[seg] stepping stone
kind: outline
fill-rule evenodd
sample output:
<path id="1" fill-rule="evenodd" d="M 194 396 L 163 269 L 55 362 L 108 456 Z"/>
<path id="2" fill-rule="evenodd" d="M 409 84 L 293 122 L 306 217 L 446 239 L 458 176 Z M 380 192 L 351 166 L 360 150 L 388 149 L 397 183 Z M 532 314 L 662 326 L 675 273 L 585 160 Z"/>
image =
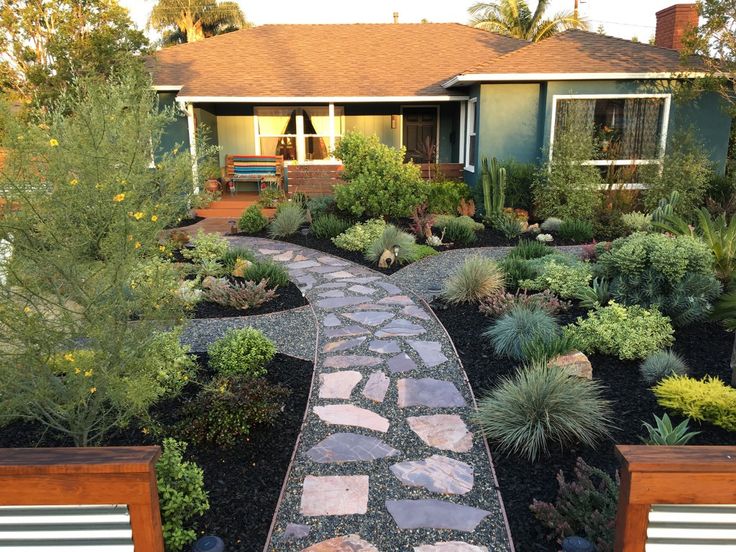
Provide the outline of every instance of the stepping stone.
<path id="1" fill-rule="evenodd" d="M 294 262 L 287 264 L 287 268 L 292 269 L 303 269 L 321 266 L 319 262 L 311 260 L 303 260 L 298 262 Z"/>
<path id="2" fill-rule="evenodd" d="M 323 325 L 326 327 L 331 327 L 340 326 L 343 324 L 342 323 L 338 317 L 334 314 L 328 314 L 323 320 Z"/>
<path id="3" fill-rule="evenodd" d="M 372 326 L 378 326 L 390 319 L 394 317 L 394 314 L 390 312 L 380 311 L 365 311 L 361 312 L 349 313 L 342 315 L 358 323 Z"/>
<path id="4" fill-rule="evenodd" d="M 378 340 L 372 340 L 369 345 L 369 350 L 376 353 L 385 354 L 399 353 L 401 350 L 399 345 L 397 341 L 393 340 L 384 341 Z"/>
<path id="5" fill-rule="evenodd" d="M 381 371 L 377 371 L 372 373 L 363 389 L 362 394 L 365 397 L 376 402 L 382 403 L 385 398 L 390 382 L 389 378 Z"/>
<path id="6" fill-rule="evenodd" d="M 401 373 L 413 370 L 417 368 L 417 366 L 413 359 L 412 359 L 405 353 L 401 353 L 388 360 L 387 365 L 391 373 Z"/>
<path id="7" fill-rule="evenodd" d="M 346 281 L 357 284 L 364 284 L 374 282 L 381 279 L 381 277 L 375 276 L 370 276 L 366 277 L 354 277 L 347 280 Z"/>
<path id="8" fill-rule="evenodd" d="M 386 500 L 386 507 L 400 529 L 417 529 L 421 528 L 436 529 L 447 529 L 468 532 L 472 532 L 485 517 L 491 514 L 491 512 L 468 506 L 432 499 L 423 500 Z"/>
<path id="9" fill-rule="evenodd" d="M 322 351 L 326 353 L 331 352 L 337 352 L 349 350 L 357 347 L 363 343 L 367 338 L 365 337 L 359 337 L 354 339 L 332 342 L 325 344 Z"/>
<path id="10" fill-rule="evenodd" d="M 314 277 L 309 275 L 303 276 L 295 276 L 295 278 L 301 286 L 303 286 L 309 289 L 314 285 L 315 285 L 317 281 Z"/>
<path id="11" fill-rule="evenodd" d="M 401 314 L 406 316 L 410 316 L 418 319 L 425 320 L 430 320 L 431 318 L 429 314 L 423 309 L 417 306 L 411 305 L 405 307 L 401 310 Z"/>
<path id="12" fill-rule="evenodd" d="M 330 290 L 323 292 L 319 293 L 318 296 L 320 298 L 332 298 L 345 297 L 345 292 L 338 289 L 334 289 L 336 290 Z"/>
<path id="13" fill-rule="evenodd" d="M 394 294 L 401 294 L 401 289 L 395 285 L 391 283 L 387 282 L 377 282 L 377 285 L 383 288 L 387 293 Z"/>
<path id="14" fill-rule="evenodd" d="M 320 262 L 327 265 L 339 267 L 347 266 L 351 263 L 339 259 L 334 257 L 325 256 L 321 256 L 316 259 Z"/>
<path id="15" fill-rule="evenodd" d="M 432 545 L 423 545 L 414 547 L 414 552 L 488 552 L 488 548 L 485 546 L 479 546 L 457 541 L 449 541 L 447 542 L 439 542 Z"/>
<path id="16" fill-rule="evenodd" d="M 351 278 L 355 275 L 351 273 L 346 271 L 340 270 L 341 271 L 336 271 L 325 275 L 326 278 L 331 279 L 336 279 Z"/>
<path id="17" fill-rule="evenodd" d="M 369 310 L 387 312 L 393 312 L 390 306 L 384 305 L 379 305 L 375 303 L 363 303 L 354 307 L 355 310 Z"/>
<path id="18" fill-rule="evenodd" d="M 311 528 L 310 526 L 306 525 L 292 523 L 288 523 L 285 530 L 282 534 L 279 539 L 280 542 L 289 542 L 305 538 L 309 535 Z"/>
<path id="19" fill-rule="evenodd" d="M 368 475 L 348 476 L 315 476 L 307 475 L 304 481 L 300 509 L 301 514 L 307 516 L 319 516 L 365 514 L 367 510 L 369 485 L 369 479 Z"/>
<path id="20" fill-rule="evenodd" d="M 430 378 L 417 379 L 408 378 L 397 381 L 398 395 L 398 406 L 401 408 L 417 406 L 424 406 L 434 408 L 445 408 L 466 406 L 466 402 L 456 387 L 452 382 Z"/>
<path id="21" fill-rule="evenodd" d="M 435 493 L 463 495 L 472 490 L 474 483 L 474 475 L 472 465 L 440 455 L 434 455 L 423 460 L 403 462 L 390 466 L 392 472 L 403 484 L 414 487 L 421 487 Z"/>
<path id="22" fill-rule="evenodd" d="M 269 256 L 278 254 L 282 252 L 281 250 L 267 249 L 259 249 L 259 253 L 263 254 L 264 255 L 269 255 Z"/>
<path id="23" fill-rule="evenodd" d="M 416 336 L 425 333 L 426 331 L 423 327 L 404 319 L 395 319 L 378 331 L 375 336 L 379 338 L 388 337 L 407 337 Z"/>
<path id="24" fill-rule="evenodd" d="M 327 437 L 307 451 L 307 456 L 316 463 L 332 463 L 366 461 L 370 461 L 400 454 L 398 450 L 394 449 L 377 438 L 351 433 L 336 433 Z"/>
<path id="25" fill-rule="evenodd" d="M 370 333 L 368 330 L 360 326 L 354 325 L 336 328 L 326 330 L 325 333 L 326 337 L 330 338 L 341 337 L 357 336 L 364 335 Z M 335 318 L 339 323 L 339 319 Z M 325 318 L 326 323 L 328 318 Z"/>
<path id="26" fill-rule="evenodd" d="M 410 417 L 406 419 L 410 427 L 427 445 L 443 450 L 458 452 L 466 452 L 471 451 L 473 434 L 469 432 L 466 425 L 460 416 L 456 414 L 441 414 L 425 416 Z"/>
<path id="27" fill-rule="evenodd" d="M 316 289 L 326 289 L 343 288 L 347 287 L 348 284 L 344 282 L 330 282 L 322 284 L 316 286 Z"/>
<path id="28" fill-rule="evenodd" d="M 384 433 L 388 431 L 389 425 L 389 421 L 375 412 L 352 405 L 346 404 L 337 405 L 315 406 L 313 410 L 316 415 L 323 421 L 329 425 L 342 425 L 360 427 Z"/>
<path id="29" fill-rule="evenodd" d="M 361 297 L 353 297 L 331 298 L 318 300 L 316 303 L 317 306 L 323 308 L 328 309 L 345 307 L 361 303 L 364 299 Z"/>
<path id="30" fill-rule="evenodd" d="M 302 552 L 379 552 L 378 549 L 368 542 L 362 539 L 358 535 L 353 534 L 346 536 L 336 537 L 316 544 L 302 550 Z"/>
<path id="31" fill-rule="evenodd" d="M 320 383 L 319 398 L 328 399 L 350 399 L 352 392 L 355 387 L 362 379 L 362 375 L 356 371 L 341 371 L 332 373 L 320 374 Z"/>
<path id="32" fill-rule="evenodd" d="M 382 359 L 376 357 L 360 355 L 334 355 L 326 358 L 323 363 L 323 366 L 329 368 L 344 368 L 365 366 L 368 367 L 377 365 L 382 363 Z"/>
<path id="33" fill-rule="evenodd" d="M 294 252 L 290 250 L 278 255 L 277 255 L 272 258 L 276 261 L 280 261 L 284 262 L 289 261 L 293 258 L 294 254 Z M 288 526 L 287 529 L 288 531 Z"/>
<path id="34" fill-rule="evenodd" d="M 351 291 L 355 293 L 366 295 L 371 295 L 377 292 L 377 290 L 373 288 L 357 284 L 359 285 L 354 285 L 348 288 L 348 291 Z"/>
<path id="35" fill-rule="evenodd" d="M 298 262 L 300 261 L 304 261 L 308 260 L 308 257 L 307 257 L 302 254 L 297 254 L 294 260 Z"/>
<path id="36" fill-rule="evenodd" d="M 379 304 L 402 305 L 414 305 L 414 301 L 406 295 L 392 295 L 379 300 Z"/>
<path id="37" fill-rule="evenodd" d="M 309 272 L 317 274 L 325 274 L 334 273 L 340 270 L 340 267 L 328 266 L 320 265 L 313 268 L 308 268 Z"/>
<path id="38" fill-rule="evenodd" d="M 441 352 L 442 348 L 441 343 L 436 341 L 418 341 L 408 340 L 409 345 L 417 352 L 424 363 L 429 367 L 433 367 L 441 364 L 447 361 L 449 359 Z"/>

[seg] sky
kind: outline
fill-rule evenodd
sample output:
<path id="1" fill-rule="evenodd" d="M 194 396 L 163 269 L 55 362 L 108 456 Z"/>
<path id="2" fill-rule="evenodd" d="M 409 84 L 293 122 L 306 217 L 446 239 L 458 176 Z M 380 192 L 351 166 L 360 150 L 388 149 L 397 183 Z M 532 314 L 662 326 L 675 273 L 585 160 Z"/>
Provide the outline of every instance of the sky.
<path id="1" fill-rule="evenodd" d="M 467 9 L 475 0 L 371 0 L 367 2 L 355 0 L 280 0 L 276 2 L 263 0 L 238 0 L 248 20 L 256 24 L 295 23 L 369 23 L 392 22 L 392 12 L 399 12 L 400 22 L 418 22 L 425 18 L 432 22 L 453 22 L 468 23 Z M 656 21 L 655 12 L 676 3 L 678 0 L 580 0 L 580 12 L 589 22 L 591 30 L 595 30 L 602 24 L 607 34 L 629 39 L 635 37 L 644 42 L 654 35 Z M 141 28 L 145 27 L 148 16 L 156 0 L 120 0 L 121 4 L 128 8 L 134 21 Z M 573 10 L 574 0 L 552 0 L 550 11 Z M 529 5 L 536 8 L 536 0 L 528 0 Z"/>

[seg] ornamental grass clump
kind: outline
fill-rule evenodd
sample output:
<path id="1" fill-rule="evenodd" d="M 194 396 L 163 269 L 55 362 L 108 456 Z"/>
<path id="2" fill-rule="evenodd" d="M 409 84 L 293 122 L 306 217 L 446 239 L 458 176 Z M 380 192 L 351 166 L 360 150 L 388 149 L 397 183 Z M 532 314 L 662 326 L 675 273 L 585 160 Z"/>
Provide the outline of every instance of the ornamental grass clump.
<path id="1" fill-rule="evenodd" d="M 649 355 L 640 366 L 640 372 L 643 378 L 648 384 L 652 385 L 658 382 L 664 378 L 673 375 L 688 375 L 689 369 L 682 357 L 671 350 L 662 350 Z"/>
<path id="2" fill-rule="evenodd" d="M 522 240 L 508 253 L 507 258 L 516 258 L 526 260 L 541 258 L 553 254 L 555 250 L 542 242 L 529 240 Z"/>
<path id="3" fill-rule="evenodd" d="M 453 218 L 443 227 L 444 235 L 444 241 L 460 247 L 468 246 L 472 244 L 477 240 L 477 236 L 475 230 L 469 225 L 459 220 L 459 218 Z"/>
<path id="4" fill-rule="evenodd" d="M 545 365 L 531 365 L 519 369 L 514 375 L 504 377 L 498 386 L 480 400 L 474 419 L 486 437 L 493 442 L 502 453 L 519 456 L 533 462 L 549 452 L 551 447 L 562 447 L 580 444 L 591 447 L 607 436 L 612 425 L 612 414 L 610 403 L 604 399 L 601 386 L 597 382 L 571 376 L 558 368 Z"/>
<path id="5" fill-rule="evenodd" d="M 266 366 L 274 358 L 276 351 L 274 344 L 260 331 L 254 328 L 249 327 L 241 329 L 230 330 L 223 336 L 210 345 L 208 349 L 209 361 L 210 366 L 221 376 L 241 376 L 251 378 L 265 376 L 267 372 Z"/>
<path id="6" fill-rule="evenodd" d="M 638 306 L 627 307 L 611 301 L 608 306 L 595 308 L 585 319 L 579 317 L 576 323 L 565 327 L 564 332 L 574 340 L 578 349 L 585 353 L 597 353 L 615 356 L 622 360 L 644 359 L 651 354 L 671 345 L 674 340 L 674 330 L 668 317 L 661 314 L 657 308 L 648 309 Z"/>
<path id="7" fill-rule="evenodd" d="M 326 213 L 314 217 L 311 227 L 312 232 L 314 236 L 320 239 L 331 239 L 336 237 L 346 231 L 351 225 L 348 221 L 330 213 Z"/>
<path id="8" fill-rule="evenodd" d="M 287 237 L 295 234 L 306 221 L 306 215 L 304 210 L 299 204 L 284 204 L 278 211 L 275 217 L 269 226 L 269 236 L 273 238 L 283 237 Z"/>
<path id="9" fill-rule="evenodd" d="M 696 421 L 706 421 L 730 431 L 736 431 L 736 389 L 727 385 L 717 377 L 706 376 L 702 381 L 687 376 L 673 375 L 660 381 L 653 389 L 659 405 L 668 410 L 673 411 Z"/>
<path id="10" fill-rule="evenodd" d="M 471 303 L 477 303 L 504 290 L 504 275 L 494 260 L 478 256 L 469 257 L 445 282 L 441 297 L 450 304 Z"/>
<path id="11" fill-rule="evenodd" d="M 387 254 L 392 261 L 388 264 L 396 263 L 401 264 L 415 260 L 417 253 L 417 248 L 414 236 L 397 228 L 395 225 L 387 225 L 380 236 L 369 245 L 365 254 L 366 259 L 372 262 L 379 262 Z"/>
<path id="12" fill-rule="evenodd" d="M 242 274 L 242 278 L 248 281 L 257 282 L 265 280 L 269 289 L 275 289 L 286 285 L 290 282 L 288 273 L 282 265 L 269 260 L 267 261 L 257 261 L 245 268 Z"/>
<path id="13" fill-rule="evenodd" d="M 560 238 L 567 241 L 571 241 L 577 243 L 582 243 L 591 241 L 594 234 L 593 224 L 588 221 L 579 219 L 566 219 L 560 226 L 558 232 Z"/>
<path id="14" fill-rule="evenodd" d="M 527 358 L 528 347 L 533 343 L 545 345 L 550 344 L 560 337 L 561 330 L 554 318 L 542 309 L 517 306 L 497 320 L 483 335 L 489 338 L 497 354 L 515 360 L 523 360 Z"/>

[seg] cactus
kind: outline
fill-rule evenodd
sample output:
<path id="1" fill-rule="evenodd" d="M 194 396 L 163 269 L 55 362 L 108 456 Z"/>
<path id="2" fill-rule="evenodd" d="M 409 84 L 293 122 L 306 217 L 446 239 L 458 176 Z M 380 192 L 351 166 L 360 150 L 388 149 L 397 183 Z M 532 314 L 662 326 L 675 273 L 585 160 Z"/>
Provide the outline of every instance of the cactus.
<path id="1" fill-rule="evenodd" d="M 680 195 L 678 191 L 672 191 L 672 192 L 669 198 L 663 198 L 659 200 L 658 206 L 651 214 L 651 221 L 654 223 L 658 223 L 663 222 L 674 214 L 674 209 L 679 202 Z"/>
<path id="2" fill-rule="evenodd" d="M 481 180 L 484 197 L 484 208 L 486 217 L 502 213 L 505 201 L 506 179 L 506 169 L 499 166 L 497 159 L 494 157 L 489 164 L 487 157 L 482 158 Z"/>

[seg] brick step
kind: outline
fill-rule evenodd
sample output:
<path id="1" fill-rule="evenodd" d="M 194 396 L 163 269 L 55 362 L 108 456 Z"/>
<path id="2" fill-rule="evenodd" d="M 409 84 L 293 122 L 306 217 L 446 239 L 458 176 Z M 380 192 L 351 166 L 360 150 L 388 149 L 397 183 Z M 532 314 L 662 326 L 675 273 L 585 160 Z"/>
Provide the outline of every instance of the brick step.
<path id="1" fill-rule="evenodd" d="M 257 203 L 257 200 L 249 199 L 238 199 L 236 200 L 220 200 L 214 201 L 208 205 L 207 209 L 234 208 L 238 208 L 245 209 Z"/>
<path id="2" fill-rule="evenodd" d="M 243 214 L 244 208 L 220 208 L 218 209 L 208 208 L 205 209 L 200 209 L 196 210 L 197 217 L 198 216 L 206 218 L 213 217 L 238 218 Z"/>

